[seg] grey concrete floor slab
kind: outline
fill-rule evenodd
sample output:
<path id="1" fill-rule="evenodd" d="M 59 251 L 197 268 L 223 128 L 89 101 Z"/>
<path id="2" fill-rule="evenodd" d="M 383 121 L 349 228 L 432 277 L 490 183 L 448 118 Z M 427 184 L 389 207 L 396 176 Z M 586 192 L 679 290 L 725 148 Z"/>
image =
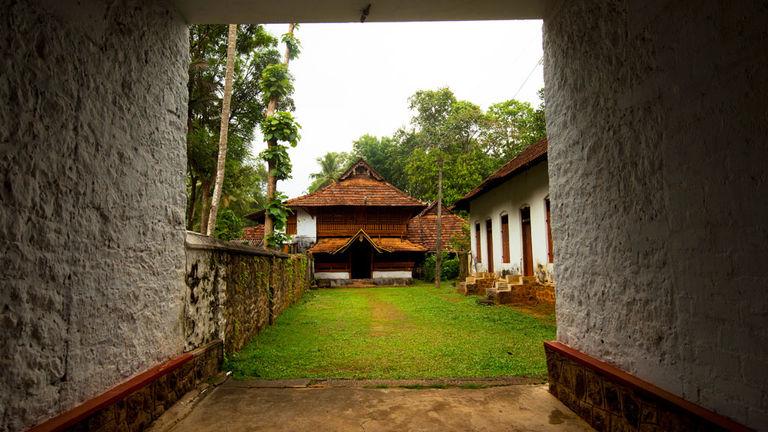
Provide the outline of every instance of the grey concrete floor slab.
<path id="1" fill-rule="evenodd" d="M 231 380 L 215 389 L 192 410 L 173 430 L 194 432 L 215 431 L 309 431 L 313 432 L 336 431 L 564 431 L 588 431 L 592 429 L 559 401 L 547 392 L 546 385 L 514 385 L 475 389 L 460 388 L 428 389 L 337 387 L 250 387 Z"/>

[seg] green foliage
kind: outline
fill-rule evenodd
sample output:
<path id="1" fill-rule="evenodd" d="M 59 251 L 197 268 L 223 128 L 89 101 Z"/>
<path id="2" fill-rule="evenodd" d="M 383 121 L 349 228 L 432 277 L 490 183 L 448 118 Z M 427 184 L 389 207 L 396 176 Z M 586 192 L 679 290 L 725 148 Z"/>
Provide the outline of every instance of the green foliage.
<path id="1" fill-rule="evenodd" d="M 354 157 L 360 157 L 366 160 L 372 166 L 388 181 L 399 188 L 404 190 L 408 190 L 408 180 L 404 168 L 412 152 L 413 148 L 402 134 L 391 137 L 377 137 L 366 134 L 357 139 L 353 144 L 353 149 L 352 153 Z"/>
<path id="2" fill-rule="evenodd" d="M 299 40 L 296 38 L 295 34 L 288 33 L 283 34 L 281 39 L 283 43 L 287 46 L 289 54 L 289 59 L 293 60 L 299 56 L 301 47 Z M 298 27 L 298 25 L 295 26 Z"/>
<path id="3" fill-rule="evenodd" d="M 340 175 L 345 171 L 354 160 L 350 154 L 345 152 L 329 152 L 321 157 L 316 159 L 316 161 L 320 167 L 320 171 L 309 175 L 313 181 L 308 188 L 308 192 L 311 193 L 337 180 Z"/>
<path id="4" fill-rule="evenodd" d="M 283 180 L 291 178 L 292 164 L 286 148 L 285 146 L 275 143 L 260 153 L 260 157 L 264 160 L 272 164 L 274 168 L 271 173 L 277 180 Z"/>
<path id="5" fill-rule="evenodd" d="M 269 142 L 288 142 L 292 147 L 296 146 L 300 137 L 298 131 L 300 127 L 291 113 L 283 111 L 279 111 L 270 116 L 262 121 L 261 130 L 265 139 Z"/>
<path id="6" fill-rule="evenodd" d="M 287 198 L 287 196 L 277 191 L 274 198 L 266 203 L 265 208 L 266 214 L 270 216 L 272 220 L 274 228 L 274 233 L 266 235 L 266 241 L 269 247 L 273 249 L 278 249 L 289 240 L 289 237 L 284 234 L 290 209 L 283 203 Z"/>
<path id="7" fill-rule="evenodd" d="M 493 105 L 485 112 L 472 102 L 458 100 L 449 88 L 435 90 L 420 90 L 409 98 L 409 107 L 412 111 L 411 128 L 400 129 L 392 137 L 378 137 L 363 135 L 353 143 L 353 155 L 364 158 L 389 181 L 399 188 L 422 200 L 433 201 L 437 196 L 436 183 L 439 165 L 442 160 L 444 172 L 444 201 L 451 204 L 471 190 L 490 174 L 529 145 L 545 137 L 544 112 L 543 106 L 535 110 L 528 103 L 511 100 Z"/>
<path id="8" fill-rule="evenodd" d="M 546 136 L 543 109 L 536 110 L 528 103 L 514 100 L 504 101 L 490 106 L 486 114 L 486 123 L 482 138 L 487 151 L 493 156 L 505 159 L 510 159 L 520 153 L 529 145 L 538 141 Z"/>
<path id="9" fill-rule="evenodd" d="M 444 251 L 442 254 L 441 273 L 441 280 L 452 280 L 458 278 L 459 268 L 458 256 Z M 432 253 L 427 256 L 423 264 L 423 280 L 429 282 L 435 281 L 435 276 L 436 254 Z"/>
<path id="10" fill-rule="evenodd" d="M 244 223 L 242 219 L 235 214 L 235 212 L 228 208 L 222 208 L 217 214 L 217 221 L 214 236 L 217 238 L 224 240 L 233 240 L 242 237 Z"/>
<path id="11" fill-rule="evenodd" d="M 258 82 L 264 68 L 279 61 L 278 40 L 259 25 L 239 25 L 238 31 L 226 166 L 226 174 L 222 194 L 222 208 L 230 207 L 239 217 L 251 212 L 262 202 L 266 172 L 250 153 L 249 148 L 254 133 L 264 114 L 265 104 Z M 201 196 L 203 185 L 211 190 L 217 161 L 221 108 L 221 97 L 224 81 L 227 45 L 227 25 L 191 25 L 189 31 L 190 59 L 188 89 L 187 180 L 188 202 L 194 205 L 194 217 L 189 226 L 193 227 L 199 221 L 202 208 Z"/>
<path id="12" fill-rule="evenodd" d="M 287 65 L 281 64 L 272 64 L 267 66 L 263 69 L 259 83 L 259 87 L 263 95 L 263 98 L 267 101 L 272 98 L 280 99 L 292 93 L 293 91 L 292 77 L 288 71 Z"/>
<path id="13" fill-rule="evenodd" d="M 462 223 L 461 234 L 454 235 L 449 239 L 448 246 L 454 251 L 461 251 L 465 252 L 470 250 L 471 247 L 470 242 L 471 235 L 470 234 L 470 228 L 469 223 Z"/>
<path id="14" fill-rule="evenodd" d="M 541 343 L 555 338 L 555 326 L 552 319 L 540 319 L 508 306 L 490 307 L 477 305 L 475 296 L 464 297 L 448 285 L 438 290 L 422 282 L 409 287 L 385 287 L 308 291 L 301 301 L 287 309 L 272 326 L 266 327 L 240 352 L 229 357 L 224 369 L 233 371 L 236 379 L 255 377 L 266 379 L 313 378 L 401 379 L 529 376 L 546 377 L 546 361 Z"/>

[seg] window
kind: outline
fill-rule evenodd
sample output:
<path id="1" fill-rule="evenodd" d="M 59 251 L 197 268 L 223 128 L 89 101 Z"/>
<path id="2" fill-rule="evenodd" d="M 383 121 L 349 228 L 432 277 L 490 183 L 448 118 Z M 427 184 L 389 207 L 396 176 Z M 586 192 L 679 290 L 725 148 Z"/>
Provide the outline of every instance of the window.
<path id="1" fill-rule="evenodd" d="M 296 235 L 297 233 L 297 217 L 296 213 L 290 213 L 287 219 L 286 228 L 286 234 L 290 236 Z"/>
<path id="2" fill-rule="evenodd" d="M 546 217 L 546 223 L 548 250 L 548 262 L 553 264 L 553 255 L 554 257 L 553 248 L 553 243 L 551 231 L 551 218 L 550 203 L 550 199 L 546 197 L 545 201 Z"/>
<path id="3" fill-rule="evenodd" d="M 501 225 L 502 247 L 502 263 L 510 263 L 509 237 L 509 230 L 508 215 L 504 213 L 501 217 Z"/>
<path id="4" fill-rule="evenodd" d="M 481 245 L 481 240 L 480 225 L 479 223 L 475 223 L 475 229 L 476 251 L 476 259 L 477 263 L 482 261 Z"/>

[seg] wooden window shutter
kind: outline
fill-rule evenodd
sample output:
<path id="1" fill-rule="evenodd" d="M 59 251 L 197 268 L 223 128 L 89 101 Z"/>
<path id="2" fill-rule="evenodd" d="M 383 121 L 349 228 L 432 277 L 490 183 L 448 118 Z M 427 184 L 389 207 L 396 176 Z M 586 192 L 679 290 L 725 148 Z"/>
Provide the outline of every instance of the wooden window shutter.
<path id="1" fill-rule="evenodd" d="M 293 213 L 288 215 L 286 226 L 286 234 L 290 236 L 296 235 L 297 233 L 297 217 L 296 213 Z"/>
<path id="2" fill-rule="evenodd" d="M 502 259 L 503 263 L 510 263 L 509 238 L 509 230 L 508 215 L 501 215 L 501 224 L 502 246 Z"/>
<path id="3" fill-rule="evenodd" d="M 475 230 L 476 250 L 476 259 L 477 263 L 482 261 L 481 242 L 480 224 L 476 222 L 475 226 Z"/>
<path id="4" fill-rule="evenodd" d="M 551 219 L 550 202 L 549 198 L 545 199 L 546 217 L 546 224 L 548 248 L 548 262 L 553 264 L 553 256 L 554 258 L 553 249 L 553 242 L 551 230 Z"/>

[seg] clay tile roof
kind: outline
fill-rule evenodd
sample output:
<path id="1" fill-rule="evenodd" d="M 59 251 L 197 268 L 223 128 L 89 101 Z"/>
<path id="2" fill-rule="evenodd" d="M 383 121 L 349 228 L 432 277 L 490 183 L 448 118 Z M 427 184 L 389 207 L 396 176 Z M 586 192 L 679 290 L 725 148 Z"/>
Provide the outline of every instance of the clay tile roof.
<path id="1" fill-rule="evenodd" d="M 330 184 L 313 193 L 288 200 L 286 205 L 293 207 L 340 206 L 396 206 L 425 207 L 425 203 L 407 194 L 385 180 L 364 160 L 360 159 L 341 175 L 338 181 Z"/>
<path id="2" fill-rule="evenodd" d="M 404 239 L 387 237 L 383 238 L 372 238 L 361 229 L 356 235 L 350 237 L 336 238 L 324 238 L 318 239 L 317 243 L 308 251 L 312 253 L 327 253 L 334 254 L 343 252 L 357 240 L 365 240 L 379 253 L 404 252 L 425 252 L 427 248 Z"/>
<path id="3" fill-rule="evenodd" d="M 407 228 L 407 235 L 409 240 L 423 246 L 430 251 L 436 251 L 437 229 L 437 225 L 436 202 L 435 202 L 409 221 Z M 463 227 L 466 222 L 465 220 L 453 214 L 443 205 L 441 218 L 442 220 L 442 233 L 441 237 L 443 250 L 450 250 L 450 240 L 455 237 L 465 235 Z"/>
<path id="4" fill-rule="evenodd" d="M 522 152 L 485 179 L 481 184 L 455 202 L 453 208 L 461 210 L 468 210 L 469 202 L 473 199 L 537 163 L 547 159 L 547 154 L 548 142 L 546 138 L 538 142 L 529 146 Z"/>
<path id="5" fill-rule="evenodd" d="M 346 238 L 322 238 L 318 239 L 316 243 L 309 250 L 309 252 L 314 253 L 334 253 L 338 250 L 346 245 L 350 238 L 344 237 Z"/>

